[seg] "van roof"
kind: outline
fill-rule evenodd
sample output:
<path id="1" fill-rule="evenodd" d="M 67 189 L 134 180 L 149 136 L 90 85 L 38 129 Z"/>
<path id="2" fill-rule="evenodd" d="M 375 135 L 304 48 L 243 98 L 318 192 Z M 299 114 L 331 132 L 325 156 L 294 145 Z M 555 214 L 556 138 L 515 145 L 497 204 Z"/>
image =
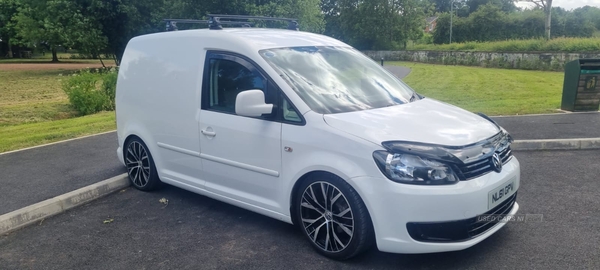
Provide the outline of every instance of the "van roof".
<path id="1" fill-rule="evenodd" d="M 349 45 L 330 37 L 318 34 L 308 32 L 282 29 L 254 28 L 225 28 L 221 30 L 200 29 L 194 30 L 185 30 L 156 33 L 137 37 L 134 39 L 156 39 L 184 37 L 196 37 L 209 38 L 214 41 L 217 40 L 224 43 L 242 43 L 258 50 L 273 48 L 308 46 L 336 46 L 349 47 Z"/>

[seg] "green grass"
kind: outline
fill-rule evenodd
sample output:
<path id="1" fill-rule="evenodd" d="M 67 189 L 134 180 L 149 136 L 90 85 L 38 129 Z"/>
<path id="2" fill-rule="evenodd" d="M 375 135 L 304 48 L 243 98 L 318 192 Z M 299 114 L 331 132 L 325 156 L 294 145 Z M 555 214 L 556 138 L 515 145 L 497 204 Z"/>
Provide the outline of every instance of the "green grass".
<path id="1" fill-rule="evenodd" d="M 482 51 L 505 52 L 596 52 L 600 51 L 600 37 L 592 38 L 556 38 L 549 41 L 542 39 L 516 40 L 512 40 L 489 42 L 475 42 L 457 43 L 436 45 L 432 44 L 420 44 L 414 45 L 408 48 L 410 50 L 422 50 L 445 51 Z"/>
<path id="2" fill-rule="evenodd" d="M 411 68 L 411 73 L 403 80 L 418 92 L 426 96 L 455 105 L 473 112 L 481 112 L 491 115 L 514 115 L 544 113 L 554 113 L 560 107 L 564 74 L 557 72 L 514 70 L 426 64 L 409 62 L 388 62 L 388 64 L 405 66 Z"/>
<path id="3" fill-rule="evenodd" d="M 70 106 L 66 95 L 61 88 L 61 81 L 74 71 L 48 70 L 0 70 L 0 152 L 8 151 L 17 149 L 86 135 L 115 129 L 114 112 L 106 112 L 84 117 L 77 117 L 78 113 Z"/>
<path id="4" fill-rule="evenodd" d="M 64 140 L 107 131 L 115 129 L 115 112 L 102 112 L 97 114 L 87 116 L 61 120 L 35 123 L 31 123 L 9 126 L 0 126 L 0 153 L 12 150 Z"/>
<path id="5" fill-rule="evenodd" d="M 61 88 L 61 79 L 66 79 L 64 75 L 68 76 L 73 71 L 43 70 L 36 71 L 22 70 L 0 70 L 0 111 L 0 127 L 8 125 L 64 119 L 76 116 L 76 112 L 70 108 L 67 97 Z"/>

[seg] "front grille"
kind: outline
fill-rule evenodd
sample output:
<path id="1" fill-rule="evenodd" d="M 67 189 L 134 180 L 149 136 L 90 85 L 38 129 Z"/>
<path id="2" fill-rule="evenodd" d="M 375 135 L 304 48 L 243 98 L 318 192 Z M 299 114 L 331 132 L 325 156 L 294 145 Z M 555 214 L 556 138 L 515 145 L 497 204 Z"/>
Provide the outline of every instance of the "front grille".
<path id="1" fill-rule="evenodd" d="M 459 167 L 460 172 L 463 176 L 463 180 L 469 180 L 478 177 L 487 173 L 491 172 L 493 169 L 491 165 L 491 156 L 486 158 L 471 162 Z M 512 156 L 512 152 L 509 145 L 507 147 L 500 151 L 499 154 L 503 164 L 508 162 Z"/>
<path id="2" fill-rule="evenodd" d="M 414 240 L 426 242 L 454 242 L 465 241 L 477 237 L 493 227 L 495 225 L 511 211 L 516 201 L 517 193 L 516 193 L 494 208 L 480 216 L 486 216 L 493 215 L 494 219 L 482 219 L 488 222 L 478 221 L 479 216 L 468 219 L 442 222 L 411 222 L 407 223 L 407 229 L 410 235 Z"/>

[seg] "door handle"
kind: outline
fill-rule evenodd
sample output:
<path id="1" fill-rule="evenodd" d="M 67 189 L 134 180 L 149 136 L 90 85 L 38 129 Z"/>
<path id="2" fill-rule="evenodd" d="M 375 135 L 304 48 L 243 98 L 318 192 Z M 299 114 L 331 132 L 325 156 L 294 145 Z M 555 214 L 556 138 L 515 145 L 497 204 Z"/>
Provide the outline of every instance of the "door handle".
<path id="1" fill-rule="evenodd" d="M 216 132 L 212 131 L 205 130 L 201 130 L 201 132 L 204 136 L 205 135 L 209 137 L 213 137 L 216 136 Z"/>

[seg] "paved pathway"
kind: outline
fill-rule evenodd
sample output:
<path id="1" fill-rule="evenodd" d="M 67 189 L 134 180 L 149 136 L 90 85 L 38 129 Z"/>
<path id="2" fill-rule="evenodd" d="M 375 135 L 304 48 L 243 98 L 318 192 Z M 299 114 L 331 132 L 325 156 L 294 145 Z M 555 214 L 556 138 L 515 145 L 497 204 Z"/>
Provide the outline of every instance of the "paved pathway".
<path id="1" fill-rule="evenodd" d="M 561 139 L 584 138 L 596 138 L 600 137 L 600 113 L 596 112 L 590 113 L 565 113 L 549 115 L 542 115 L 499 117 L 492 117 L 495 121 L 509 131 L 515 140 L 536 139 Z"/>
<path id="2" fill-rule="evenodd" d="M 105 134 L 62 143 L 18 152 L 0 155 L 0 197 L 2 201 L 0 205 L 0 215 L 4 214 L 103 180 L 124 173 L 125 169 L 118 160 L 116 152 L 117 144 L 116 132 Z"/>
<path id="3" fill-rule="evenodd" d="M 411 69 L 407 67 L 399 66 L 384 66 L 385 68 L 397 77 L 401 79 L 407 76 L 411 71 Z"/>

